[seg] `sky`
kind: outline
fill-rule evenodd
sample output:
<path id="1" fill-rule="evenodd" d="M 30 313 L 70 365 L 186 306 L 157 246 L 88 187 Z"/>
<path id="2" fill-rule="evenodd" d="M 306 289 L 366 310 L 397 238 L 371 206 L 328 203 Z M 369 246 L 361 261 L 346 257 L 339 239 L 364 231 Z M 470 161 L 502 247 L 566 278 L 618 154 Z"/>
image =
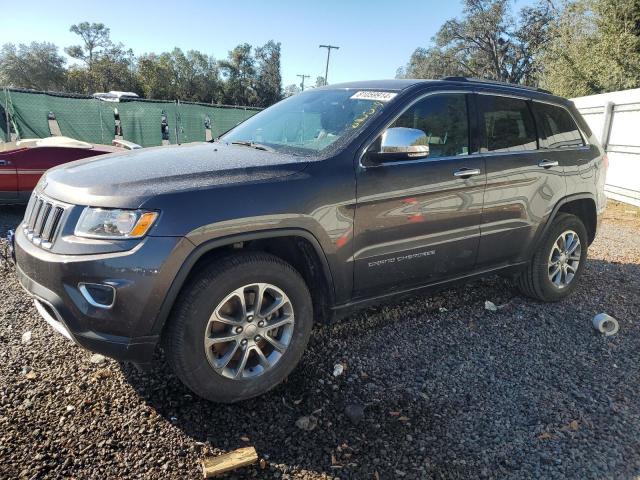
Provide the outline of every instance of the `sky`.
<path id="1" fill-rule="evenodd" d="M 393 78 L 398 67 L 404 66 L 416 47 L 427 45 L 444 21 L 461 14 L 462 4 L 459 0 L 396 0 L 392 1 L 372 0 L 325 0 L 314 2 L 283 0 L 243 0 L 227 1 L 183 0 L 172 2 L 110 0 L 106 2 L 93 2 L 89 0 L 31 0 L 22 8 L 13 0 L 0 0 L 0 42 L 27 43 L 34 41 L 49 41 L 62 48 L 79 42 L 79 37 L 69 32 L 70 25 L 83 21 L 102 22 L 111 29 L 111 37 L 114 42 L 121 42 L 136 54 L 169 51 L 176 47 L 186 50 L 195 49 L 222 59 L 238 44 L 246 42 L 254 46 L 261 45 L 272 39 L 281 43 L 283 86 L 300 82 L 297 74 L 311 75 L 305 82 L 314 83 L 317 76 L 325 75 L 326 49 L 319 49 L 320 44 L 338 45 L 340 50 L 332 50 L 328 78 L 329 83 L 358 80 Z M 529 4 L 529 0 L 515 0 L 516 5 Z"/>

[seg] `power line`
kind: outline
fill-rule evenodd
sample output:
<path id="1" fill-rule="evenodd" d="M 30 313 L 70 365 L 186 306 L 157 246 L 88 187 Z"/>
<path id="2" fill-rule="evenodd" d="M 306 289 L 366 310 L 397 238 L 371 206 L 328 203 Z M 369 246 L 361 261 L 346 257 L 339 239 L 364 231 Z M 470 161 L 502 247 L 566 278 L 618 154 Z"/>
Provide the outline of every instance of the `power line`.
<path id="1" fill-rule="evenodd" d="M 330 55 L 331 49 L 336 49 L 336 50 L 340 48 L 339 46 L 327 45 L 319 45 L 319 48 L 326 48 L 327 50 L 327 57 L 325 73 L 324 82 L 325 85 L 328 85 L 328 72 Z"/>
<path id="2" fill-rule="evenodd" d="M 310 78 L 310 75 L 301 74 L 297 74 L 296 76 L 301 77 L 302 81 L 301 82 L 301 90 L 304 91 L 304 88 L 305 78 Z"/>

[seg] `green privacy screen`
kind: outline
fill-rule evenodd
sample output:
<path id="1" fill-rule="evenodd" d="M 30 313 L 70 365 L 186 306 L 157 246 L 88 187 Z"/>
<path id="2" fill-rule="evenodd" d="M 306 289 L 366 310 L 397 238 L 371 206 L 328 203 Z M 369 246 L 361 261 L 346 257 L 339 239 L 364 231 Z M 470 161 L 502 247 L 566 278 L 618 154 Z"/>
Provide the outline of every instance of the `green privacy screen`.
<path id="1" fill-rule="evenodd" d="M 206 127 L 210 128 L 214 138 L 258 112 L 257 108 L 225 107 L 175 101 L 133 100 L 123 100 L 119 102 L 107 102 L 85 96 L 29 91 L 3 88 L 0 92 L 0 111 L 3 115 L 0 121 L 0 134 L 5 140 L 7 128 L 4 110 L 5 105 L 20 138 L 43 138 L 57 133 L 50 131 L 50 118 L 56 119 L 61 135 L 92 143 L 110 144 L 115 137 L 116 117 L 120 120 L 123 138 L 145 147 L 162 145 L 164 138 L 173 144 L 206 140 Z"/>

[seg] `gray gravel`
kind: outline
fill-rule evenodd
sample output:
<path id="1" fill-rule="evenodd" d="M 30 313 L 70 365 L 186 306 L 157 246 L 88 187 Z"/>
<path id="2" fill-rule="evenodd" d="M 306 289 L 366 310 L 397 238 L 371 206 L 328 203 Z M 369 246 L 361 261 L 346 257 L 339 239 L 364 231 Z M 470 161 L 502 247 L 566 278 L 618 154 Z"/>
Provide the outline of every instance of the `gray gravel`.
<path id="1" fill-rule="evenodd" d="M 0 304 L 0 478 L 200 478 L 199 459 L 206 454 L 217 454 L 250 444 L 266 462 L 232 473 L 229 478 L 601 478 L 636 478 L 640 471 L 640 213 L 630 207 L 613 205 L 592 248 L 580 289 L 569 300 L 549 306 L 521 297 L 507 281 L 495 277 L 444 292 L 362 312 L 339 324 L 316 328 L 307 353 L 287 382 L 263 397 L 232 406 L 213 405 L 194 397 L 167 371 L 161 358 L 157 369 L 145 375 L 109 359 L 95 363 L 89 354 L 57 335 L 39 319 L 28 297 L 21 291 L 12 272 L 2 272 Z M 593 315 L 603 311 L 620 320 L 620 332 L 614 337 L 602 337 L 590 326 Z M 0 211 L 0 230 L 20 220 L 21 210 Z M 314 429 L 302 430 L 295 423 L 303 415 L 318 420 Z M 504 307 L 495 312 L 484 310 L 485 299 Z M 332 373 L 337 362 L 345 365 L 344 373 L 336 378 Z M 28 343 L 20 341 L 26 331 L 33 332 Z"/>

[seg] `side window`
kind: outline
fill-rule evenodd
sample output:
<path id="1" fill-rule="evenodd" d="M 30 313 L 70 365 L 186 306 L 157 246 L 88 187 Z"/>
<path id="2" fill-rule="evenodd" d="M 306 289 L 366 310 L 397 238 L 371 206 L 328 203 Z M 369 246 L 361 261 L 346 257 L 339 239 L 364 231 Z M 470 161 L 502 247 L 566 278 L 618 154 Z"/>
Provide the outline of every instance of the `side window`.
<path id="1" fill-rule="evenodd" d="M 404 127 L 422 130 L 427 136 L 429 147 L 429 158 L 434 158 L 450 156 L 465 155 L 469 153 L 469 131 L 466 98 L 466 94 L 442 94 L 429 96 L 413 105 L 402 114 L 389 128 L 396 127 Z"/>
<path id="2" fill-rule="evenodd" d="M 481 151 L 488 152 L 510 152 L 532 150 L 537 150 L 537 140 L 534 120 L 526 101 L 514 98 L 488 95 L 478 95 L 478 101 L 484 124 L 485 138 Z"/>
<path id="3" fill-rule="evenodd" d="M 570 114 L 563 108 L 548 104 L 542 103 L 534 102 L 534 106 L 539 122 L 541 142 L 541 148 L 553 149 L 554 148 L 571 148 L 583 146 L 584 142 L 578 128 Z"/>

